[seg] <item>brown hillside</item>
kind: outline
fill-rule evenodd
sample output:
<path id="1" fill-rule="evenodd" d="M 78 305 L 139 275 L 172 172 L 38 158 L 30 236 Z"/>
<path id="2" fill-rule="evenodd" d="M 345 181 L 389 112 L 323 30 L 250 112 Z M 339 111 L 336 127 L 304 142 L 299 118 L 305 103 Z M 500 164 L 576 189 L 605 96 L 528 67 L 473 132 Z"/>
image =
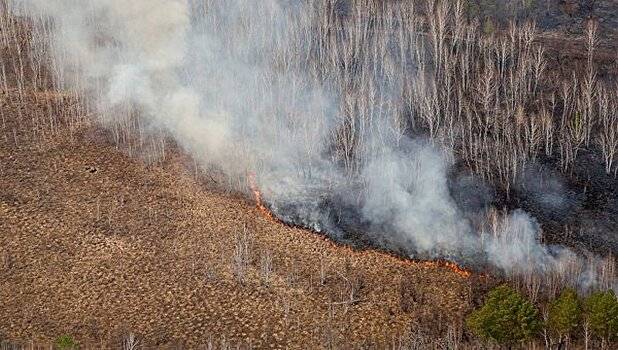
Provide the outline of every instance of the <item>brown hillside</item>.
<path id="1" fill-rule="evenodd" d="M 185 157 L 170 153 L 161 164 L 149 166 L 116 150 L 106 133 L 83 118 L 58 121 L 62 110 L 73 105 L 70 97 L 43 93 L 9 91 L 1 96 L 2 122 L 0 126 L 0 313 L 0 334 L 15 341 L 33 339 L 47 344 L 63 333 L 73 336 L 84 348 L 114 346 L 126 332 L 134 332 L 149 346 L 181 344 L 191 347 L 225 339 L 235 344 L 249 344 L 254 348 L 384 348 L 419 330 L 442 336 L 469 310 L 474 277 L 466 278 L 447 268 L 403 261 L 379 252 L 358 252 L 336 245 L 315 234 L 280 224 L 262 216 L 251 201 L 213 191 L 196 181 Z"/>

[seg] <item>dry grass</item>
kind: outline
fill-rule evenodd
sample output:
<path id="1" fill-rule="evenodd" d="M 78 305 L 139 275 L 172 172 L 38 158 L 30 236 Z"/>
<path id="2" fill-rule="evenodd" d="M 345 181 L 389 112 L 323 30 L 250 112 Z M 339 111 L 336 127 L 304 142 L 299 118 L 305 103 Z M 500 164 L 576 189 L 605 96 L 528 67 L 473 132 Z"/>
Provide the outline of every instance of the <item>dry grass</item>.
<path id="1" fill-rule="evenodd" d="M 196 180 L 188 159 L 174 151 L 161 164 L 148 166 L 116 150 L 107 134 L 83 118 L 44 127 L 36 133 L 49 137 L 35 137 L 33 128 L 46 113 L 34 113 L 38 106 L 56 105 L 60 96 L 28 92 L 22 100 L 9 90 L 3 97 L 4 127 L 0 131 L 0 249 L 3 258 L 0 268 L 0 331 L 11 340 L 35 339 L 46 344 L 61 334 L 70 334 L 84 346 L 114 345 L 120 335 L 132 331 L 148 346 L 183 344 L 191 347 L 208 343 L 210 336 L 260 348 L 338 348 L 351 345 L 384 348 L 416 329 L 431 329 L 437 336 L 458 323 L 471 304 L 471 281 L 444 267 L 406 262 L 376 251 L 358 252 L 334 244 L 313 233 L 284 226 L 261 215 L 252 202 L 207 189 L 206 184 Z M 243 246 L 244 279 L 237 279 L 238 259 L 233 258 L 240 242 Z M 270 260 L 267 276 L 263 262 Z M 72 105 L 65 100 L 56 107 Z"/>
<path id="2" fill-rule="evenodd" d="M 128 111 L 126 124 L 110 125 L 107 132 L 92 124 L 90 103 L 64 91 L 62 84 L 52 82 L 44 60 L 31 54 L 46 51 L 27 26 L 2 12 L 0 38 L 2 78 L 0 94 L 0 335 L 16 341 L 30 339 L 47 345 L 61 334 L 70 334 L 86 348 L 118 347 L 127 334 L 135 334 L 143 347 L 208 345 L 213 342 L 264 348 L 426 348 L 462 342 L 462 317 L 472 306 L 477 287 L 483 289 L 492 283 L 476 276 L 465 277 L 446 266 L 406 261 L 375 251 L 360 252 L 338 246 L 316 234 L 282 225 L 263 215 L 249 199 L 230 196 L 212 189 L 212 183 L 196 176 L 194 163 L 155 134 L 150 141 L 130 135 L 136 129 Z M 617 120 L 602 117 L 603 106 L 593 107 L 593 98 L 551 112 L 541 108 L 527 108 L 528 100 L 540 105 L 545 97 L 537 87 L 543 67 L 554 65 L 538 50 L 534 27 L 512 28 L 512 35 L 532 39 L 522 48 L 512 43 L 513 54 L 521 54 L 523 75 L 514 66 L 498 78 L 494 65 L 509 41 L 493 35 L 481 41 L 475 23 L 428 22 L 430 35 L 411 36 L 405 40 L 422 40 L 432 51 L 421 59 L 424 75 L 452 83 L 463 73 L 461 81 L 488 82 L 483 73 L 495 82 L 486 86 L 486 107 L 478 97 L 483 85 L 467 84 L 465 88 L 441 91 L 408 90 L 416 85 L 403 86 L 411 109 L 416 108 L 416 118 L 400 125 L 426 130 L 435 138 L 449 140 L 472 170 L 507 187 L 523 165 L 541 153 L 558 156 L 566 169 L 575 162 L 580 143 L 588 143 L 601 120 L 607 132 L 600 147 L 609 173 L 615 170 Z M 354 168 L 356 139 L 342 127 L 343 147 L 340 155 L 347 166 Z M 317 65 L 311 69 L 325 73 L 346 88 L 349 76 L 334 67 Z M 566 80 L 578 94 L 591 91 L 597 76 L 590 73 L 588 80 Z M 575 109 L 589 113 L 583 130 L 571 127 Z M 368 6 L 387 28 L 392 25 L 371 0 L 357 8 Z M 353 100 L 370 95 L 377 85 L 360 83 L 368 91 L 350 95 Z M 401 35 L 421 32 L 416 21 L 405 22 L 415 30 L 400 26 Z M 458 7 L 442 6 L 432 9 L 440 19 Z M 502 103 L 500 93 L 518 97 L 519 103 Z M 344 52 L 347 61 L 353 62 L 355 48 L 351 43 Z M 487 63 L 469 59 L 480 52 L 487 56 Z M 569 110 L 558 129 L 558 110 Z M 558 89 L 557 104 L 571 100 L 568 88 L 562 101 Z M 504 116 L 489 124 L 481 116 Z M 140 148 L 145 148 L 147 163 L 139 161 Z M 442 35 L 459 30 L 471 37 Z M 454 50 L 450 47 L 463 48 L 473 42 L 473 51 Z M 321 34 L 327 34 L 332 23 L 324 22 Z M 363 30 L 358 35 L 371 32 L 370 27 L 349 26 Z M 505 152 L 490 153 L 503 148 L 477 145 L 503 145 Z M 326 45 L 323 53 L 340 54 Z M 377 41 L 373 47 L 383 48 L 387 41 Z M 577 61 L 590 60 L 592 50 Z M 357 23 L 366 23 L 361 10 Z M 487 125 L 494 125 L 495 132 L 488 133 Z M 522 281 L 537 287 L 539 281 Z M 441 114 L 451 119 L 436 120 Z M 460 69 L 450 62 L 461 62 Z"/>

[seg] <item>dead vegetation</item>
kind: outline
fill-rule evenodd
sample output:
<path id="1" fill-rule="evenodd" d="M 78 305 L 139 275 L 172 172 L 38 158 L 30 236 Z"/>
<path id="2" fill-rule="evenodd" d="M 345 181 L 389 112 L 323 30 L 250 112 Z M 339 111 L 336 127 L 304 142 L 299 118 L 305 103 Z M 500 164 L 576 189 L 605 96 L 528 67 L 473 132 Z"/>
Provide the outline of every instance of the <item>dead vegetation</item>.
<path id="1" fill-rule="evenodd" d="M 444 266 L 409 263 L 378 252 L 358 252 L 336 246 L 305 231 L 286 227 L 261 216 L 245 199 L 205 190 L 205 179 L 195 173 L 197 168 L 159 133 L 145 133 L 134 111 L 128 108 L 122 121 L 102 129 L 93 124 L 93 105 L 56 75 L 61 71 L 45 58 L 44 34 L 2 11 L 0 17 L 2 86 L 0 140 L 0 275 L 4 283 L 0 287 L 0 331 L 11 339 L 50 342 L 59 334 L 71 333 L 83 344 L 114 347 L 119 340 L 126 349 L 179 345 L 212 348 L 254 347 L 293 348 L 338 348 L 359 344 L 366 347 L 399 349 L 452 348 L 464 341 L 463 316 L 474 303 L 476 283 L 492 285 L 482 277 L 466 278 Z M 567 78 L 549 76 L 543 48 L 537 43 L 535 25 L 512 26 L 502 35 L 482 35 L 478 23 L 464 19 L 461 2 L 436 2 L 425 8 L 358 0 L 345 20 L 335 15 L 333 1 L 324 1 L 327 15 L 315 30 L 322 39 L 319 53 L 334 65 L 312 65 L 315 76 L 327 76 L 347 91 L 340 116 L 344 121 L 337 135 L 337 156 L 352 173 L 359 167 L 356 150 L 362 143 L 362 125 L 374 113 L 397 116 L 401 128 L 412 134 L 425 134 L 454 148 L 458 159 L 479 176 L 509 192 L 521 169 L 541 156 L 553 158 L 567 174 L 584 149 L 599 152 L 608 176 L 615 176 L 618 133 L 616 86 L 598 78 L 592 58 L 596 42 L 594 25 L 587 31 L 587 64 Z M 514 274 L 513 284 L 536 300 L 556 294 L 582 267 L 574 266 L 543 281 L 533 274 Z M 416 84 L 401 84 L 401 104 L 381 97 L 376 77 L 393 82 L 413 64 Z M 609 281 L 615 274 L 613 260 L 599 266 Z M 372 34 L 378 31 L 371 23 L 400 40 Z M 371 71 L 358 79 L 352 70 Z M 129 157 L 137 155 L 147 160 L 146 165 Z M 375 65 L 378 60 L 390 60 L 391 64 Z"/>
<path id="2" fill-rule="evenodd" d="M 143 348 L 205 345 L 214 348 L 341 348 L 353 343 L 382 348 L 404 341 L 415 325 L 422 322 L 429 330 L 435 322 L 459 321 L 469 308 L 469 280 L 445 267 L 409 263 L 378 252 L 354 252 L 308 232 L 283 226 L 261 215 L 251 202 L 206 189 L 195 177 L 189 159 L 174 151 L 159 165 L 146 165 L 117 150 L 111 134 L 94 126 L 89 119 L 72 109 L 68 99 L 58 104 L 52 115 L 58 121 L 72 114 L 79 123 L 57 125 L 51 134 L 49 124 L 38 133 L 49 137 L 33 137 L 30 121 L 45 117 L 45 107 L 60 98 L 54 94 L 40 94 L 33 90 L 3 90 L 4 135 L 15 135 L 0 138 L 0 249 L 2 257 L 0 295 L 0 328 L 3 336 L 15 341 L 32 340 L 34 344 L 48 344 L 61 334 L 71 334 L 83 347 L 116 348 L 129 333 L 139 334 L 139 342 L 126 338 L 122 346 Z M 403 283 L 423 291 L 423 299 L 414 302 L 414 308 L 402 312 L 400 287 Z"/>

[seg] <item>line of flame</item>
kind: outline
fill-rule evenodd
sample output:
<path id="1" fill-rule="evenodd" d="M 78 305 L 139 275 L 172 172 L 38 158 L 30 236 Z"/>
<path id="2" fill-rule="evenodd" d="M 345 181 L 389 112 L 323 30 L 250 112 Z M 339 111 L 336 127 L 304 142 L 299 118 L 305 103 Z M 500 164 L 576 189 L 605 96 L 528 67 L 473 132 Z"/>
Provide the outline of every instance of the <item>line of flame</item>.
<path id="1" fill-rule="evenodd" d="M 254 173 L 250 173 L 248 176 L 249 185 L 251 190 L 253 193 L 257 208 L 263 215 L 269 219 L 274 221 L 279 222 L 279 221 L 267 207 L 263 203 L 262 194 L 257 185 L 256 177 Z"/>
<path id="2" fill-rule="evenodd" d="M 428 269 L 431 268 L 446 268 L 464 278 L 470 277 L 472 273 L 468 270 L 452 262 L 444 260 L 417 260 L 404 258 L 389 252 L 379 251 L 381 253 L 408 265 L 412 265 L 421 266 Z M 288 226 L 288 224 L 278 219 L 266 205 L 264 205 L 262 194 L 258 187 L 255 174 L 251 173 L 248 176 L 249 186 L 254 196 L 256 206 L 260 213 L 270 220 Z M 342 247 L 323 235 L 316 235 L 332 246 Z M 348 246 L 342 246 L 345 248 L 356 254 L 369 254 L 366 252 L 360 252 Z"/>

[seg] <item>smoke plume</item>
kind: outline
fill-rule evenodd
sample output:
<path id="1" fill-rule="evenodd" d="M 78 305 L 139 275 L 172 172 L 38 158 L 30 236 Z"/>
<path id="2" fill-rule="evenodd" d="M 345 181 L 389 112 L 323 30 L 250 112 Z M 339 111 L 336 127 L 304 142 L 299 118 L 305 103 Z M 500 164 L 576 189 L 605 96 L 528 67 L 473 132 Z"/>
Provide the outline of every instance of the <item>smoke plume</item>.
<path id="1" fill-rule="evenodd" d="M 96 106 L 103 125 L 117 125 L 133 111 L 139 116 L 143 133 L 163 132 L 194 158 L 204 170 L 224 174 L 230 186 L 240 191 L 248 176 L 255 176 L 268 206 L 283 221 L 321 231 L 342 242 L 362 242 L 416 257 L 443 258 L 470 265 L 490 264 L 504 272 L 532 270 L 556 271 L 564 262 L 578 260 L 569 249 L 541 245 L 538 225 L 532 217 L 520 211 L 498 217 L 492 222 L 479 225 L 454 202 L 447 178 L 454 162 L 447 135 L 436 135 L 430 127 L 425 137 L 411 131 L 410 112 L 403 101 L 410 98 L 403 90 L 421 95 L 435 88 L 435 83 L 419 73 L 422 57 L 432 52 L 412 29 L 406 41 L 392 33 L 378 39 L 374 24 L 362 22 L 362 14 L 353 22 L 323 23 L 325 12 L 343 18 L 346 6 L 329 7 L 327 1 L 246 0 L 14 0 L 12 10 L 48 28 L 53 71 L 59 87 L 76 90 Z M 395 17 L 392 27 L 400 26 Z"/>

